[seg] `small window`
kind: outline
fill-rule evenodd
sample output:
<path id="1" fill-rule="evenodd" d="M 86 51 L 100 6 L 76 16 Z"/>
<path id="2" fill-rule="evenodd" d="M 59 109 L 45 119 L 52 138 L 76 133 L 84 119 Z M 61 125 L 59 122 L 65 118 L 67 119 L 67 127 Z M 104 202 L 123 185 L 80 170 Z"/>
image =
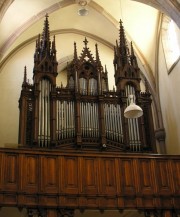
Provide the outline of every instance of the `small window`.
<path id="1" fill-rule="evenodd" d="M 165 58 L 168 72 L 169 74 L 180 59 L 180 33 L 179 29 L 172 19 L 165 15 L 163 16 L 162 27 L 162 41 Z"/>

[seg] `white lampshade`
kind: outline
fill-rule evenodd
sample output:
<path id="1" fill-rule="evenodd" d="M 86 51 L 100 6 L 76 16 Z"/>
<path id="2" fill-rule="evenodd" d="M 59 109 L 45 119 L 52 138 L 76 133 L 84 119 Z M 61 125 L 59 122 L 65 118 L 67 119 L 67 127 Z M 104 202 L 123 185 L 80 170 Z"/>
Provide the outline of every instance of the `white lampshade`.
<path id="1" fill-rule="evenodd" d="M 127 118 L 137 118 L 142 116 L 143 115 L 143 111 L 140 106 L 136 105 L 134 101 L 134 95 L 129 95 L 130 105 L 126 108 L 124 112 L 124 116 Z"/>

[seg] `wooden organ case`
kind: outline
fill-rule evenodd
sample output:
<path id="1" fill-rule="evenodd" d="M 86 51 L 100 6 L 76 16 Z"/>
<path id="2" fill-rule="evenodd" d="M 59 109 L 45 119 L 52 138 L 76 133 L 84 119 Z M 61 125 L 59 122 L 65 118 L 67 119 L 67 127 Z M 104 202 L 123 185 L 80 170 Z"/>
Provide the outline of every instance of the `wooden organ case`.
<path id="1" fill-rule="evenodd" d="M 72 150 L 76 149 L 83 150 L 129 152 L 156 152 L 151 107 L 151 98 L 148 89 L 143 93 L 140 92 L 140 70 L 133 50 L 133 46 L 131 43 L 131 54 L 129 51 L 125 36 L 124 29 L 121 21 L 120 26 L 120 42 L 116 44 L 114 51 L 115 85 L 117 90 L 109 90 L 108 85 L 108 74 L 106 69 L 103 69 L 100 59 L 97 44 L 96 45 L 96 58 L 94 59 L 88 47 L 88 42 L 86 37 L 84 41 L 84 47 L 79 58 L 77 53 L 76 44 L 74 42 L 74 56 L 73 60 L 67 67 L 67 86 L 56 87 L 57 66 L 55 40 L 51 43 L 49 37 L 49 26 L 47 18 L 41 40 L 39 37 L 36 43 L 36 49 L 34 57 L 34 70 L 33 85 L 28 84 L 26 76 L 26 68 L 25 71 L 20 100 L 20 120 L 19 143 L 25 146 L 43 147 L 46 148 L 53 147 L 61 149 Z M 129 94 L 136 95 L 136 102 L 143 108 L 144 114 L 142 118 L 128 120 L 124 118 L 124 111 L 128 104 L 127 99 Z"/>
<path id="2" fill-rule="evenodd" d="M 0 196 L 1 206 L 8 206 L 27 207 L 29 217 L 37 216 L 42 217 L 74 217 L 74 209 L 96 209 L 100 210 L 113 209 L 123 210 L 128 209 L 137 209 L 143 211 L 146 216 L 177 216 L 180 209 L 180 160 L 179 156 L 156 155 L 156 150 L 151 105 L 151 95 L 146 85 L 146 91 L 142 93 L 140 89 L 140 72 L 131 42 L 130 49 L 126 41 L 125 32 L 121 21 L 120 23 L 119 40 L 114 48 L 114 72 L 116 90 L 109 90 L 107 69 L 102 67 L 99 55 L 98 46 L 95 44 L 95 59 L 88 48 L 88 42 L 85 37 L 82 54 L 78 57 L 76 43 L 74 43 L 74 57 L 72 62 L 67 65 L 67 87 L 56 86 L 57 68 L 55 37 L 51 43 L 49 28 L 48 16 L 46 16 L 42 36 L 37 38 L 34 59 L 33 84 L 29 84 L 25 68 L 21 94 L 19 102 L 20 115 L 19 124 L 19 139 L 20 149 L 0 149 L 0 156 L 1 167 L 0 176 Z M 124 111 L 128 104 L 128 94 L 135 95 L 137 104 L 143 109 L 143 116 L 137 119 L 124 119 Z"/>

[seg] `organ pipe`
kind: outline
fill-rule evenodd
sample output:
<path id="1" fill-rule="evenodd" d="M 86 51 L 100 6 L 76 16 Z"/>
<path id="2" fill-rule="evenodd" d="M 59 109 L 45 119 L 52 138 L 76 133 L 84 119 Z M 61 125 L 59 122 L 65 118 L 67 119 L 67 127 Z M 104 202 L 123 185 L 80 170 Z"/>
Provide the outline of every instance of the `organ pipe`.
<path id="1" fill-rule="evenodd" d="M 81 126 L 82 137 L 86 138 L 89 137 L 97 137 L 100 135 L 98 134 L 99 128 L 99 122 L 98 111 L 98 107 L 97 103 L 81 102 L 80 105 L 81 124 Z"/>
<path id="2" fill-rule="evenodd" d="M 110 140 L 118 142 L 123 143 L 123 135 L 122 128 L 121 115 L 121 111 L 120 106 L 118 103 L 117 105 L 111 104 L 105 104 L 104 107 L 105 126 L 106 138 Z"/>
<path id="3" fill-rule="evenodd" d="M 39 84 L 39 88 L 40 92 L 39 97 L 39 126 L 38 141 L 38 145 L 41 147 L 47 147 L 49 146 L 50 138 L 50 100 L 51 84 L 49 80 L 47 79 L 42 79 Z"/>
<path id="4" fill-rule="evenodd" d="M 71 138 L 74 136 L 75 132 L 75 128 L 74 113 L 74 102 L 70 101 L 71 102 L 63 101 L 59 101 L 58 99 L 57 106 L 57 113 L 56 117 L 57 119 L 57 130 L 56 128 L 57 135 L 57 139 L 59 140 L 64 139 Z"/>

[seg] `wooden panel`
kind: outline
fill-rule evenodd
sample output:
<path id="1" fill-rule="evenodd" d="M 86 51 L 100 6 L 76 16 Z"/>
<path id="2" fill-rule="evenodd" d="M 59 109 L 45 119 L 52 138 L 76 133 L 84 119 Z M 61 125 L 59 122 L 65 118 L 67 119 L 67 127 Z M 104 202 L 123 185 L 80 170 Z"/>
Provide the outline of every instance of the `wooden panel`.
<path id="1" fill-rule="evenodd" d="M 180 158 L 176 156 L 143 155 L 110 155 L 90 153 L 63 153 L 57 150 L 49 152 L 43 151 L 24 149 L 0 150 L 0 176 L 2 179 L 0 193 L 0 201 L 3 206 L 7 205 L 21 207 L 23 206 L 30 207 L 34 206 L 47 208 L 52 207 L 56 208 L 61 207 L 71 207 L 81 209 L 86 208 L 90 209 L 94 208 L 103 209 L 129 209 L 133 208 L 142 209 L 153 209 L 157 208 L 162 209 L 168 208 L 169 209 L 180 208 Z"/>
<path id="2" fill-rule="evenodd" d="M 104 197 L 100 199 L 99 208 L 102 209 L 110 208 L 117 207 L 117 198 L 108 198 L 110 197 L 106 198 L 108 197 Z"/>
<path id="3" fill-rule="evenodd" d="M 81 172 L 82 178 L 82 193 L 89 194 L 89 195 L 96 194 L 98 193 L 98 189 L 97 174 L 98 173 L 97 169 L 97 165 L 98 163 L 96 158 L 86 157 L 82 159 L 82 164 L 81 162 L 82 168 L 82 174 Z"/>
<path id="4" fill-rule="evenodd" d="M 79 191 L 78 187 L 79 189 L 78 173 L 79 175 L 78 168 L 78 159 L 79 158 L 71 156 L 73 157 L 65 157 L 61 165 L 62 165 L 62 172 L 61 176 L 62 184 L 62 189 L 63 193 L 77 194 Z"/>
<path id="5" fill-rule="evenodd" d="M 158 192 L 158 194 L 163 195 L 171 194 L 172 192 L 172 181 L 171 183 L 172 174 L 170 173 L 169 164 L 168 166 L 168 161 L 166 160 L 157 160 L 156 163 L 156 180 Z"/>
<path id="6" fill-rule="evenodd" d="M 124 200 L 124 207 L 126 208 L 130 208 L 137 207 L 137 199 L 134 197 L 125 197 Z"/>
<path id="7" fill-rule="evenodd" d="M 15 194 L 5 194 L 3 199 L 3 203 L 9 205 L 13 205 L 13 206 L 17 203 L 18 199 L 17 201 L 17 195 Z"/>
<path id="8" fill-rule="evenodd" d="M 115 166 L 115 159 L 111 158 L 102 158 L 100 161 L 100 167 L 99 171 L 100 179 L 100 183 L 101 193 L 104 194 L 111 195 L 115 195 L 117 192 L 117 187 L 116 176 L 117 172 Z"/>
<path id="9" fill-rule="evenodd" d="M 57 193 L 59 190 L 59 165 L 58 158 L 55 156 L 49 156 L 45 157 L 42 157 L 41 160 L 41 188 L 40 188 L 42 192 L 53 193 Z"/>
<path id="10" fill-rule="evenodd" d="M 38 160 L 39 160 L 38 156 L 34 155 L 24 155 L 22 161 L 22 166 L 23 170 L 22 173 L 23 179 L 22 186 L 22 190 L 27 192 L 30 193 L 34 192 L 38 192 L 38 188 L 39 186 L 38 182 L 39 174 L 39 165 Z"/>
<path id="11" fill-rule="evenodd" d="M 7 190 L 12 190 L 17 191 L 18 189 L 18 176 L 19 172 L 18 163 L 18 155 L 14 154 L 10 153 L 12 154 L 8 154 L 4 155 L 4 161 L 2 170 L 3 176 L 3 188 Z"/>
<path id="12" fill-rule="evenodd" d="M 85 196 L 87 197 L 80 198 L 79 202 L 80 206 L 84 207 L 88 207 L 95 208 L 99 207 L 99 203 L 97 202 L 99 202 L 99 198 L 95 197 L 97 196 L 91 197 Z"/>
<path id="13" fill-rule="evenodd" d="M 35 205 L 37 206 L 38 202 L 38 196 L 34 194 L 35 195 L 25 195 L 24 198 L 24 203 L 27 205 L 32 205 L 30 206 Z"/>
<path id="14" fill-rule="evenodd" d="M 137 172 L 138 179 L 139 193 L 143 194 L 144 195 L 152 195 L 155 191 L 153 179 L 154 174 L 152 169 L 151 160 L 147 159 L 140 159 L 138 163 L 138 174 Z"/>
<path id="15" fill-rule="evenodd" d="M 2 174 L 3 170 L 2 172 L 3 166 L 3 155 L 4 154 L 0 153 L 0 191 L 2 188 L 2 183 L 3 185 L 2 180 L 3 180 L 2 178 Z"/>
<path id="16" fill-rule="evenodd" d="M 129 159 L 124 159 L 120 161 L 121 175 L 120 175 L 122 178 L 122 182 L 121 187 L 123 194 L 131 195 L 136 193 L 135 180 L 135 176 L 134 169 L 133 160 Z"/>
<path id="17" fill-rule="evenodd" d="M 172 168 L 173 180 L 175 188 L 175 193 L 179 195 L 180 195 L 180 160 L 179 160 L 172 161 L 172 165 L 171 163 Z"/>
<path id="18" fill-rule="evenodd" d="M 42 205 L 42 206 L 46 206 L 48 203 L 48 206 L 58 206 L 58 202 L 59 198 L 55 195 L 40 195 L 38 201 L 38 203 Z"/>
<path id="19" fill-rule="evenodd" d="M 62 196 L 60 199 L 60 202 L 61 206 L 65 206 L 68 207 L 66 206 L 75 207 L 79 207 L 79 198 L 76 196 L 70 196 L 66 197 Z"/>

